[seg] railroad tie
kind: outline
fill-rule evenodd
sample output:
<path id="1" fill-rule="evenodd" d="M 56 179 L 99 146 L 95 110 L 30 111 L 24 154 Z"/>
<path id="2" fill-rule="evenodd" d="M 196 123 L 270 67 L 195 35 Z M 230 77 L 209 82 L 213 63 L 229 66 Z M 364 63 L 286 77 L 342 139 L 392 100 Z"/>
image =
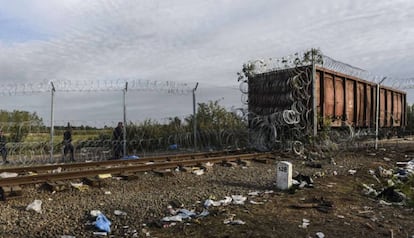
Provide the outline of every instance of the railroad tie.
<path id="1" fill-rule="evenodd" d="M 13 199 L 17 198 L 22 197 L 22 188 L 19 186 L 2 186 L 4 187 L 0 187 L 0 194 L 3 201 L 10 200 L 8 199 Z"/>

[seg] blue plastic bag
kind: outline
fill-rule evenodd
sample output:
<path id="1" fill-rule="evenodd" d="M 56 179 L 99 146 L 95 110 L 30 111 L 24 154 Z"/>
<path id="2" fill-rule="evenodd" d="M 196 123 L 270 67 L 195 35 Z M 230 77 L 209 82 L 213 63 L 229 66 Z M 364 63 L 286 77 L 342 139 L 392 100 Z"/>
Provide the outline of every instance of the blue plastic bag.
<path id="1" fill-rule="evenodd" d="M 131 160 L 138 159 L 141 157 L 134 155 L 128 155 L 130 156 L 125 156 L 121 159 L 126 160 Z"/>
<path id="2" fill-rule="evenodd" d="M 96 219 L 95 223 L 95 227 L 101 231 L 104 231 L 110 233 L 111 228 L 110 230 L 111 223 L 103 214 L 99 214 Z"/>

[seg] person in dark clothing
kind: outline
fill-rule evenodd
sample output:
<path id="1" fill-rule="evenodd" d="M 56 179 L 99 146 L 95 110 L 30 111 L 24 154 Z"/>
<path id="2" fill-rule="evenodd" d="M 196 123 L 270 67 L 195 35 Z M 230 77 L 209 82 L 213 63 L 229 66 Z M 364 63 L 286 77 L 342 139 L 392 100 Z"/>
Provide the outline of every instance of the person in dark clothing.
<path id="1" fill-rule="evenodd" d="M 72 129 L 69 123 L 68 124 L 67 128 L 63 135 L 63 139 L 64 151 L 63 161 L 65 161 L 67 154 L 70 153 L 70 161 L 75 161 L 74 156 L 74 147 L 72 143 Z"/>
<path id="2" fill-rule="evenodd" d="M 112 137 L 113 149 L 113 159 L 120 159 L 122 155 L 122 151 L 123 133 L 123 123 L 121 122 L 119 122 L 117 127 L 114 129 Z"/>
<path id="3" fill-rule="evenodd" d="M 6 147 L 7 140 L 3 133 L 3 132 L 0 128 L 0 152 L 4 163 L 9 163 L 9 161 L 7 159 L 8 151 Z"/>

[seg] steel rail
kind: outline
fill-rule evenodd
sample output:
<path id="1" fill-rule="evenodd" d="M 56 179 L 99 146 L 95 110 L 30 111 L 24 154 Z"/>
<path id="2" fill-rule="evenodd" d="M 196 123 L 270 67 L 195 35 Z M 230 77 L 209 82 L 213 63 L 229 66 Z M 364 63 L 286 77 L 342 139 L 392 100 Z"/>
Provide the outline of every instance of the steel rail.
<path id="1" fill-rule="evenodd" d="M 125 165 L 118 167 L 99 168 L 91 170 L 75 171 L 71 171 L 49 174 L 27 175 L 0 179 L 0 187 L 5 186 L 9 186 L 33 184 L 48 182 L 82 178 L 104 174 L 110 174 L 114 175 L 129 174 L 137 172 L 141 172 L 155 170 L 168 169 L 187 166 L 194 166 L 209 162 L 215 163 L 220 162 L 228 162 L 242 160 L 249 160 L 257 158 L 268 158 L 273 155 L 270 153 L 254 153 L 252 154 L 245 154 L 224 156 L 189 160 L 167 161 L 150 164 Z"/>
<path id="2" fill-rule="evenodd" d="M 241 153 L 241 151 L 233 150 L 235 151 L 221 151 L 204 153 L 204 152 L 185 154 L 167 155 L 159 156 L 155 156 L 145 157 L 137 159 L 129 159 L 98 161 L 85 162 L 67 163 L 62 163 L 33 166 L 10 167 L 0 168 L 0 173 L 5 172 L 24 173 L 30 172 L 34 172 L 51 171 L 60 168 L 63 170 L 74 169 L 83 169 L 101 167 L 105 167 L 113 165 L 140 164 L 155 161 L 171 161 L 185 159 L 189 159 L 204 158 L 227 154 L 237 153 Z"/>

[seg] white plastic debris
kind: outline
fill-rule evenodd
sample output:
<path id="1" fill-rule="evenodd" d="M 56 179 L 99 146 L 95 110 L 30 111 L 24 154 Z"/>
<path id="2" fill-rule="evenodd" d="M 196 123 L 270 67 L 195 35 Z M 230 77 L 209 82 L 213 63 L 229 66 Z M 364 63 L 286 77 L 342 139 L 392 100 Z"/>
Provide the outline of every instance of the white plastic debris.
<path id="1" fill-rule="evenodd" d="M 383 160 L 387 162 L 391 161 L 391 159 L 387 157 L 384 157 Z"/>
<path id="2" fill-rule="evenodd" d="M 224 224 L 235 225 L 243 225 L 247 223 L 239 219 L 235 220 L 227 220 L 227 218 L 224 222 Z"/>
<path id="3" fill-rule="evenodd" d="M 324 233 L 320 232 L 317 232 L 316 235 L 318 238 L 324 238 L 325 237 Z"/>
<path id="4" fill-rule="evenodd" d="M 18 173 L 8 172 L 2 172 L 1 174 L 0 172 L 0 177 L 2 178 L 6 178 L 17 177 L 18 175 Z"/>
<path id="5" fill-rule="evenodd" d="M 348 172 L 350 175 L 354 175 L 357 171 L 353 169 L 349 169 L 351 170 L 348 170 Z"/>
<path id="6" fill-rule="evenodd" d="M 191 172 L 196 175 L 200 175 L 204 174 L 204 170 L 202 169 L 198 169 Z"/>
<path id="7" fill-rule="evenodd" d="M 71 186 L 75 188 L 78 188 L 84 185 L 83 184 L 82 182 L 78 183 L 70 182 Z"/>
<path id="8" fill-rule="evenodd" d="M 363 190 L 365 195 L 370 195 L 377 196 L 378 194 L 378 192 L 370 186 L 366 185 L 367 184 L 363 184 L 361 185 L 365 188 Z"/>
<path id="9" fill-rule="evenodd" d="M 98 210 L 91 210 L 90 213 L 91 216 L 96 217 L 100 214 L 102 214 L 102 212 Z"/>
<path id="10" fill-rule="evenodd" d="M 209 215 L 210 214 L 208 210 L 204 209 L 201 213 L 196 216 L 199 217 L 204 217 Z"/>
<path id="11" fill-rule="evenodd" d="M 77 238 L 75 236 L 69 235 L 62 235 L 61 238 Z"/>
<path id="12" fill-rule="evenodd" d="M 233 204 L 241 205 L 245 204 L 244 203 L 247 199 L 248 198 L 241 195 L 232 195 L 231 197 L 233 201 Z"/>
<path id="13" fill-rule="evenodd" d="M 381 200 L 380 199 L 379 204 L 384 205 L 391 206 L 392 204 L 392 203 L 384 201 L 385 200 Z"/>
<path id="14" fill-rule="evenodd" d="M 107 232 L 93 232 L 93 235 L 98 236 L 107 236 Z"/>
<path id="15" fill-rule="evenodd" d="M 265 203 L 263 202 L 257 202 L 252 200 L 248 201 L 252 204 L 256 205 L 260 205 Z"/>
<path id="16" fill-rule="evenodd" d="M 212 199 L 208 199 L 204 202 L 204 206 L 206 207 L 215 206 L 220 206 L 221 204 L 221 203 L 217 201 L 213 201 Z"/>
<path id="17" fill-rule="evenodd" d="M 218 201 L 222 204 L 220 205 L 227 205 L 231 203 L 232 202 L 232 198 L 227 196 L 225 196 L 225 199 Z"/>
<path id="18" fill-rule="evenodd" d="M 182 217 L 180 215 L 176 215 L 174 216 L 170 216 L 162 218 L 161 221 L 169 222 L 172 221 L 178 222 L 182 222 Z"/>
<path id="19" fill-rule="evenodd" d="M 57 173 L 61 173 L 62 169 L 63 168 L 59 167 L 53 170 L 52 171 L 53 174 Z"/>
<path id="20" fill-rule="evenodd" d="M 302 224 L 298 226 L 301 228 L 306 229 L 310 224 L 310 220 L 304 218 L 303 220 L 302 218 Z"/>
<path id="21" fill-rule="evenodd" d="M 260 192 L 258 191 L 252 191 L 254 192 L 249 192 L 248 195 L 251 196 L 258 196 Z"/>
<path id="22" fill-rule="evenodd" d="M 36 200 L 38 199 L 35 200 L 30 204 L 26 207 L 26 210 L 33 210 L 38 213 L 41 213 L 41 209 L 42 201 L 40 200 Z"/>
<path id="23" fill-rule="evenodd" d="M 107 195 L 111 195 L 111 191 L 105 191 L 104 194 Z"/>
<path id="24" fill-rule="evenodd" d="M 120 216 L 123 215 L 121 216 L 125 216 L 128 214 L 126 212 L 119 210 L 115 210 L 114 213 L 114 215 Z"/>

